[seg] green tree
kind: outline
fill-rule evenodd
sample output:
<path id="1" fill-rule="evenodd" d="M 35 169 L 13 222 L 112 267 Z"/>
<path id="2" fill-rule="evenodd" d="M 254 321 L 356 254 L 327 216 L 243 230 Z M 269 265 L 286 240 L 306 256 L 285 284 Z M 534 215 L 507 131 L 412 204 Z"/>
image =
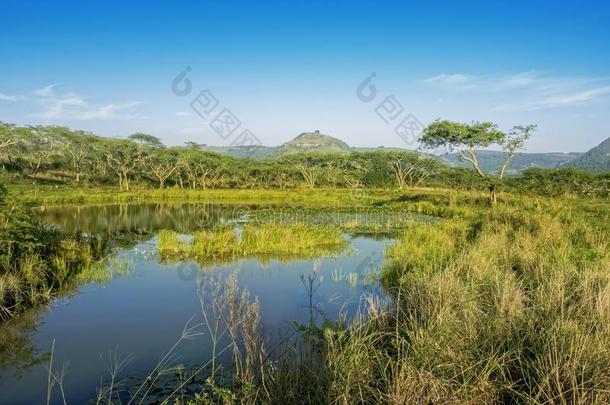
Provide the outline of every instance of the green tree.
<path id="1" fill-rule="evenodd" d="M 14 125 L 0 122 L 0 150 L 6 148 L 7 148 L 20 142 L 20 140 L 15 130 L 16 129 Z"/>
<path id="2" fill-rule="evenodd" d="M 420 139 L 421 143 L 427 148 L 445 147 L 457 150 L 461 159 L 470 162 L 479 177 L 486 180 L 489 185 L 491 203 L 496 203 L 496 179 L 482 170 L 477 159 L 476 151 L 494 144 L 500 145 L 506 151 L 507 155 L 498 177 L 501 181 L 506 170 L 517 151 L 523 147 L 525 141 L 536 127 L 535 125 L 521 126 L 515 126 L 508 134 L 498 129 L 496 124 L 486 122 L 467 124 L 459 123 L 446 120 L 436 120 L 425 129 Z"/>
<path id="3" fill-rule="evenodd" d="M 318 179 L 323 172 L 322 170 L 322 166 L 325 160 L 324 156 L 314 153 L 305 153 L 292 156 L 282 161 L 291 165 L 301 174 L 301 175 L 307 187 L 312 189 L 316 187 Z"/>
<path id="4" fill-rule="evenodd" d="M 97 137 L 91 134 L 80 131 L 71 131 L 66 128 L 58 128 L 56 130 L 58 134 L 60 148 L 69 161 L 69 163 L 73 170 L 76 182 L 80 183 L 84 165 L 91 160 L 93 156 L 93 146 Z"/>
<path id="5" fill-rule="evenodd" d="M 130 186 L 130 177 L 135 171 L 135 169 L 144 165 L 146 158 L 145 150 L 143 146 L 128 139 L 126 140 L 114 140 L 105 142 L 102 147 L 102 152 L 106 160 L 107 166 L 117 175 L 120 189 L 124 191 L 128 191 Z"/>
<path id="6" fill-rule="evenodd" d="M 411 152 L 389 152 L 387 155 L 387 160 L 397 185 L 400 190 L 410 187 L 415 187 L 420 185 L 429 177 L 438 170 L 439 164 L 431 159 L 423 158 L 419 154 Z"/>
<path id="7" fill-rule="evenodd" d="M 179 154 L 178 150 L 174 149 L 163 149 L 156 150 L 147 158 L 147 166 L 150 170 L 157 181 L 159 189 L 163 189 L 168 178 L 177 171 L 180 165 Z"/>
<path id="8" fill-rule="evenodd" d="M 160 139 L 152 135 L 144 133 L 138 132 L 128 136 L 128 139 L 136 143 L 147 146 L 154 147 L 162 147 L 164 146 Z"/>

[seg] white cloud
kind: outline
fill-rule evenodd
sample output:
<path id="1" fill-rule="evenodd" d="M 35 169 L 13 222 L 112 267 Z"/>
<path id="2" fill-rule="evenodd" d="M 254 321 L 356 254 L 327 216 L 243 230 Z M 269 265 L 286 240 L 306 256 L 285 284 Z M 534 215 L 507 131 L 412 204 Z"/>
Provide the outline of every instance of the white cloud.
<path id="1" fill-rule="evenodd" d="M 33 114 L 35 117 L 51 119 L 62 118 L 67 111 L 66 107 L 85 106 L 86 104 L 85 100 L 82 98 L 72 94 L 68 94 L 60 97 L 52 97 L 44 98 L 41 102 L 44 108 L 44 111 Z"/>
<path id="2" fill-rule="evenodd" d="M 460 73 L 450 74 L 445 73 L 425 79 L 426 82 L 446 91 L 463 91 L 476 90 L 479 96 L 484 92 L 487 97 L 501 97 L 504 103 L 493 108 L 492 111 L 528 111 L 586 104 L 593 102 L 605 95 L 610 94 L 610 77 L 570 77 L 554 76 L 534 71 L 512 74 L 500 74 L 479 76 Z"/>
<path id="3" fill-rule="evenodd" d="M 178 111 L 177 113 L 176 111 L 176 116 L 179 117 L 189 117 L 193 115 L 191 112 L 182 111 Z"/>
<path id="4" fill-rule="evenodd" d="M 444 73 L 425 79 L 426 82 L 437 86 L 444 87 L 456 88 L 461 89 L 468 89 L 473 88 L 477 79 L 476 77 L 470 75 L 460 74 L 459 73 L 453 74 L 446 74 Z"/>
<path id="5" fill-rule="evenodd" d="M 508 76 L 501 80 L 499 84 L 509 87 L 517 87 L 530 86 L 536 84 L 539 80 L 539 76 L 534 72 L 525 72 L 517 74 Z"/>
<path id="6" fill-rule="evenodd" d="M 5 101 L 17 101 L 19 98 L 17 96 L 13 96 L 2 93 L 0 93 L 0 100 Z"/>
<path id="7" fill-rule="evenodd" d="M 42 106 L 44 110 L 30 115 L 36 117 L 54 120 L 61 119 L 83 120 L 106 119 L 112 118 L 117 119 L 127 119 L 142 118 L 144 117 L 123 113 L 121 111 L 128 110 L 143 103 L 138 101 L 117 104 L 111 103 L 103 105 L 91 106 L 85 98 L 71 92 L 63 94 L 57 94 L 54 89 L 59 85 L 52 84 L 32 92 L 39 97 L 39 102 Z"/>
<path id="8" fill-rule="evenodd" d="M 60 84 L 56 83 L 55 84 L 51 84 L 44 87 L 40 89 L 34 90 L 33 93 L 34 94 L 41 97 L 48 97 L 53 96 L 54 92 L 53 89 Z"/>
<path id="9" fill-rule="evenodd" d="M 541 79 L 540 75 L 532 71 L 514 74 L 492 75 L 474 75 L 459 73 L 454 73 L 450 74 L 444 73 L 425 79 L 425 82 L 446 90 L 465 90 L 482 89 L 491 91 L 504 90 L 508 88 L 515 88 L 532 86 L 538 83 Z"/>
<path id="10" fill-rule="evenodd" d="M 98 119 L 117 118 L 123 119 L 138 118 L 144 118 L 135 115 L 120 113 L 121 111 L 130 109 L 143 103 L 142 102 L 136 101 L 122 104 L 107 104 L 93 109 L 81 111 L 75 111 L 71 114 L 73 119 L 82 120 Z"/>
<path id="11" fill-rule="evenodd" d="M 580 105 L 592 101 L 597 98 L 604 95 L 610 94 L 610 86 L 599 87 L 570 94 L 562 94 L 549 97 L 531 105 L 531 109 L 536 109 L 558 107 Z"/>

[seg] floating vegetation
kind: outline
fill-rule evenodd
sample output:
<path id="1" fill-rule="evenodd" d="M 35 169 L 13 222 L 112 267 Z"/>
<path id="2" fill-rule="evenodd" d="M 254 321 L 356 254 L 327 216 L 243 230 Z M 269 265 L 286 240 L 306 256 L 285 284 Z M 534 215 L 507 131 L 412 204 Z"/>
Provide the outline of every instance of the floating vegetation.
<path id="1" fill-rule="evenodd" d="M 188 236 L 181 235 L 173 231 L 163 231 L 159 233 L 157 247 L 158 251 L 163 259 L 184 259 L 191 258 L 201 261 L 219 261 L 250 257 L 258 257 L 263 259 L 271 257 L 309 257 L 336 254 L 344 250 L 347 244 L 338 229 L 328 226 L 315 226 L 296 223 L 289 226 L 284 226 L 277 224 L 265 224 L 261 225 L 247 224 L 242 228 L 235 228 L 228 226 L 218 226 L 210 230 L 203 230 Z"/>
<path id="2" fill-rule="evenodd" d="M 342 231 L 354 235 L 394 235 L 407 226 L 414 223 L 433 223 L 438 219 L 428 215 L 408 212 L 403 209 L 392 209 L 388 207 L 339 207 L 314 208 L 300 207 L 261 209 L 251 212 L 251 221 L 260 224 L 269 224 L 286 225 L 299 224 L 322 225 L 337 227 Z"/>

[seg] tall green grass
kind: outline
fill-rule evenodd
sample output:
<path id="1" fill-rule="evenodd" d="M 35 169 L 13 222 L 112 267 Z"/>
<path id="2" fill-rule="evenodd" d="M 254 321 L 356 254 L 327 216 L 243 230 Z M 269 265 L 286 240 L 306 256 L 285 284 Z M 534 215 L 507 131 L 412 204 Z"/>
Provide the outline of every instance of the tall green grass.
<path id="1" fill-rule="evenodd" d="M 48 301 L 57 291 L 74 285 L 76 276 L 84 269 L 90 267 L 94 261 L 101 253 L 94 242 L 78 236 L 67 235 L 54 228 L 39 224 L 34 220 L 31 212 L 20 202 L 6 196 L 0 187 L 0 322 L 10 319 L 28 308 Z"/>
<path id="2" fill-rule="evenodd" d="M 33 252 L 14 260 L 8 256 L 3 257 L 4 261 L 0 269 L 0 320 L 7 320 L 21 313 L 27 308 L 48 302 L 57 291 L 74 286 L 78 274 L 85 269 L 91 267 L 95 260 L 89 244 L 75 239 L 62 239 L 57 241 L 47 241 L 46 252 Z"/>
<path id="3" fill-rule="evenodd" d="M 159 233 L 158 238 L 157 249 L 162 258 L 171 260 L 192 258 L 203 262 L 216 261 L 224 261 L 247 257 L 307 257 L 339 252 L 345 247 L 346 242 L 342 237 L 340 231 L 333 227 L 318 225 L 308 225 L 299 223 L 289 225 L 269 224 L 247 224 L 239 231 L 231 226 L 217 226 L 210 230 L 202 230 L 190 235 L 181 235 L 174 231 L 165 230 Z"/>
<path id="4" fill-rule="evenodd" d="M 445 210 L 445 220 L 434 224 L 413 224 L 405 229 L 403 237 L 388 250 L 381 280 L 395 299 L 389 306 L 367 305 L 367 311 L 350 323 L 327 320 L 323 325 L 309 324 L 300 349 L 291 345 L 267 363 L 253 380 L 257 383 L 246 391 L 233 386 L 234 398 L 246 403 L 394 403 L 451 403 L 604 404 L 610 401 L 610 230 L 605 222 L 610 208 L 583 200 L 573 205 L 571 201 L 524 199 L 504 195 L 504 202 L 491 210 L 473 194 L 470 202 L 452 206 L 442 196 L 422 195 L 423 201 L 399 201 L 406 210 L 418 209 L 438 197 L 437 208 Z"/>
<path id="5" fill-rule="evenodd" d="M 609 403 L 610 397 L 610 230 L 556 200 L 552 211 L 531 206 L 501 206 L 492 210 L 483 210 L 478 206 L 467 207 L 469 220 L 453 219 L 434 225 L 415 224 L 405 230 L 402 240 L 389 249 L 383 275 L 384 284 L 394 293 L 395 305 L 391 308 L 355 322 L 347 327 L 343 335 L 331 334 L 326 336 L 320 364 L 325 370 L 324 402 L 337 403 L 586 403 Z M 600 210 L 598 218 L 607 214 Z"/>

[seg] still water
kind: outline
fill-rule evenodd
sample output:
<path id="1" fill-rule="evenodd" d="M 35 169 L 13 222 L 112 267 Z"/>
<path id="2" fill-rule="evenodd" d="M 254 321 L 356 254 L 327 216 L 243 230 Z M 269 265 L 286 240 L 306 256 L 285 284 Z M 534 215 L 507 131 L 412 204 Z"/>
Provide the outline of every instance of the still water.
<path id="1" fill-rule="evenodd" d="M 294 333 L 294 321 L 305 323 L 310 319 L 310 295 L 303 282 L 303 277 L 315 276 L 317 288 L 314 297 L 317 318 L 335 319 L 341 314 L 349 317 L 361 306 L 363 294 L 372 293 L 384 295 L 373 275 L 378 272 L 387 246 L 392 242 L 389 238 L 344 234 L 350 248 L 331 256 L 293 260 L 278 258 L 237 260 L 231 263 L 200 265 L 194 262 L 162 263 L 156 252 L 156 231 L 170 229 L 183 233 L 220 223 L 234 223 L 237 227 L 254 207 L 181 204 L 131 204 L 96 206 L 47 208 L 38 212 L 42 221 L 53 224 L 66 231 L 90 234 L 105 234 L 116 241 L 107 269 L 117 273 L 108 279 L 82 283 L 76 290 L 55 299 L 47 306 L 35 309 L 0 327 L 0 403 L 13 404 L 46 403 L 49 354 L 54 341 L 53 362 L 56 370 L 64 368 L 63 386 L 68 403 L 84 403 L 94 397 L 102 379 L 108 379 L 106 367 L 110 356 L 120 355 L 131 359 L 121 374 L 145 374 L 151 371 L 160 358 L 179 338 L 187 322 L 195 323 L 202 318 L 201 293 L 198 289 L 207 279 L 235 274 L 238 286 L 247 289 L 252 297 L 258 297 L 263 331 L 268 342 L 277 341 Z M 204 334 L 194 339 L 183 342 L 177 350 L 174 362 L 187 365 L 198 365 L 210 359 L 211 351 L 209 336 Z M 55 388 L 52 403 L 60 402 L 59 390 Z"/>

